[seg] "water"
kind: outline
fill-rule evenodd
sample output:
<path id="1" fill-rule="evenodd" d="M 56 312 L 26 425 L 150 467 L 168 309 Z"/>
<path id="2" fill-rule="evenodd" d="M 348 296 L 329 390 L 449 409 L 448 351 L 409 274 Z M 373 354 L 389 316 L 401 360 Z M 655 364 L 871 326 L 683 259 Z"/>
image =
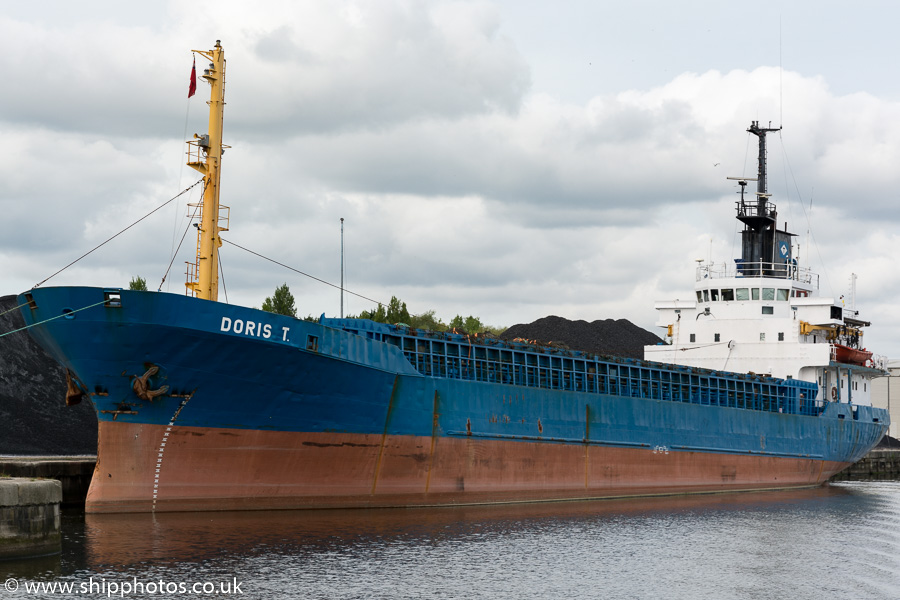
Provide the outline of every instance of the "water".
<path id="1" fill-rule="evenodd" d="M 0 598 L 179 598 L 200 595 L 205 598 L 442 599 L 498 598 L 533 599 L 627 598 L 702 599 L 895 599 L 900 597 L 900 482 L 842 483 L 811 490 L 597 502 L 434 509 L 159 514 L 155 515 L 63 515 L 63 555 L 24 562 L 0 562 Z M 72 592 L 27 592 L 26 586 L 73 585 Z"/>

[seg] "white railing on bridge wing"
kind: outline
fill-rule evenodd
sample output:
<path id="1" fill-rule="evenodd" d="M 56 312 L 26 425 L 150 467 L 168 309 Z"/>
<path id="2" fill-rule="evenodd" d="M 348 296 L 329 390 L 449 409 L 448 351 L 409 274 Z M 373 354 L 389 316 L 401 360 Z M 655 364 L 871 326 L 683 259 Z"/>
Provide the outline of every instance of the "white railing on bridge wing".
<path id="1" fill-rule="evenodd" d="M 696 273 L 696 280 L 750 277 L 765 277 L 787 279 L 819 288 L 819 276 L 807 268 L 785 263 L 761 262 L 742 262 L 740 263 L 711 263 L 698 265 Z"/>

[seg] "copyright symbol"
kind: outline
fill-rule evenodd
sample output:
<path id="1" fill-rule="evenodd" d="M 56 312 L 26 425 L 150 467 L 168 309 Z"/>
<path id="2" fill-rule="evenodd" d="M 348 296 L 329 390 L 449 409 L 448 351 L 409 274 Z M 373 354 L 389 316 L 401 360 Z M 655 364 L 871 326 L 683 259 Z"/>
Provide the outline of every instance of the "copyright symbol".
<path id="1" fill-rule="evenodd" d="M 6 590 L 10 592 L 14 592 L 18 590 L 19 584 L 17 580 L 13 578 L 8 578 L 5 582 L 4 586 Z"/>

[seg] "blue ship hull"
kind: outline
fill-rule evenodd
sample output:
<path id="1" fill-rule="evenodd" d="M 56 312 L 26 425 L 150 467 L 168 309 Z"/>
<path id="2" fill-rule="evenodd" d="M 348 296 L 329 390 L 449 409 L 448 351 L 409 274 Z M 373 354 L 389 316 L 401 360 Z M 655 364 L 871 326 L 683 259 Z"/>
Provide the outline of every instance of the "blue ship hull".
<path id="1" fill-rule="evenodd" d="M 885 434 L 890 420 L 884 409 L 815 401 L 814 383 L 701 370 L 415 330 L 358 320 L 324 319 L 317 323 L 177 295 L 101 288 L 62 287 L 36 289 L 18 298 L 31 335 L 70 371 L 70 397 L 90 397 L 100 421 L 99 459 L 86 510 L 95 512 L 253 508 L 426 505 L 571 499 L 790 487 L 817 485 L 866 454 Z"/>

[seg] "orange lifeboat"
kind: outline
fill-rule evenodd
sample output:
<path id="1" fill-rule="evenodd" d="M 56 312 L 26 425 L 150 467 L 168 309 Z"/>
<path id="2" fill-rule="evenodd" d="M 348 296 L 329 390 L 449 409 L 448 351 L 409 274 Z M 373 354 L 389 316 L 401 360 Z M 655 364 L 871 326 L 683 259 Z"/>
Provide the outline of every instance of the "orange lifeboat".
<path id="1" fill-rule="evenodd" d="M 866 366 L 868 361 L 872 358 L 872 352 L 853 348 L 838 344 L 833 344 L 834 350 L 835 361 L 840 363 L 851 364 L 862 366 Z"/>

